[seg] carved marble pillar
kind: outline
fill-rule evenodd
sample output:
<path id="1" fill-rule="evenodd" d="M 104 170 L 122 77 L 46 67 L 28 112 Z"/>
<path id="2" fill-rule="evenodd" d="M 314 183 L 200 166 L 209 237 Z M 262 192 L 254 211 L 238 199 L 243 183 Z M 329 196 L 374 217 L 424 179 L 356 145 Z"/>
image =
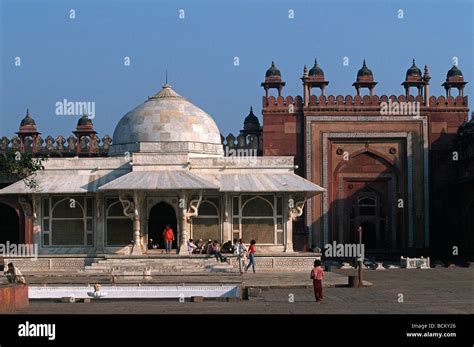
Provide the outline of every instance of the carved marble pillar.
<path id="1" fill-rule="evenodd" d="M 146 205 L 147 196 L 145 192 L 141 192 L 139 193 L 140 197 L 140 226 L 141 224 L 140 240 L 142 247 L 142 249 L 146 254 L 147 250 L 148 239 L 147 230 L 148 217 L 147 212 L 147 203 Z"/>
<path id="2" fill-rule="evenodd" d="M 104 253 L 105 241 L 105 225 L 106 221 L 105 214 L 104 201 L 103 194 L 96 194 L 95 199 L 95 231 L 94 229 L 95 237 L 95 244 L 96 252 L 100 253 Z"/>
<path id="3" fill-rule="evenodd" d="M 286 223 L 286 237 L 285 252 L 294 252 L 293 246 L 292 233 L 293 233 L 292 228 L 294 220 L 302 215 L 305 202 L 306 202 L 306 197 L 298 197 L 298 199 L 292 195 L 286 195 L 285 198 L 288 204 L 285 210 L 287 214 Z"/>
<path id="4" fill-rule="evenodd" d="M 294 252 L 293 245 L 293 241 L 292 237 L 293 232 L 292 228 L 293 224 L 293 219 L 291 215 L 291 210 L 290 206 L 294 206 L 294 200 L 292 196 L 291 195 L 285 194 L 284 199 L 285 200 L 288 207 L 289 208 L 284 208 L 284 213 L 287 216 L 283 216 L 286 226 L 285 224 L 284 236 L 285 235 L 284 239 L 285 241 L 284 248 L 284 252 L 288 252 L 289 253 Z"/>
<path id="5" fill-rule="evenodd" d="M 119 199 L 122 203 L 124 215 L 130 218 L 133 222 L 133 244 L 131 254 L 134 255 L 139 255 L 143 254 L 141 245 L 140 228 L 140 216 L 142 195 L 135 191 L 133 194 L 133 202 L 123 193 L 119 193 Z"/>
<path id="6" fill-rule="evenodd" d="M 228 240 L 233 240 L 232 229 L 232 215 L 230 195 L 229 193 L 224 193 L 221 197 L 222 201 L 221 206 L 223 206 L 222 220 L 223 230 L 223 240 L 224 242 Z"/>
<path id="7" fill-rule="evenodd" d="M 141 196 L 137 191 L 133 191 L 133 213 L 132 217 L 133 223 L 133 246 L 131 254 L 134 255 L 143 255 L 141 244 L 140 230 L 141 230 L 140 216 L 141 208 L 141 200 L 142 202 Z"/>
<path id="8" fill-rule="evenodd" d="M 177 242 L 178 246 L 177 247 L 178 254 L 187 255 L 187 243 L 188 235 L 187 231 L 188 227 L 187 214 L 187 195 L 185 191 L 181 191 L 180 196 L 180 200 L 178 204 L 180 223 L 180 227 L 179 234 Z"/>
<path id="9" fill-rule="evenodd" d="M 42 212 L 41 199 L 38 195 L 32 195 L 33 205 L 33 237 L 32 239 L 34 244 L 39 245 L 43 244 L 42 243 L 41 236 L 42 238 L 41 231 L 41 216 Z"/>

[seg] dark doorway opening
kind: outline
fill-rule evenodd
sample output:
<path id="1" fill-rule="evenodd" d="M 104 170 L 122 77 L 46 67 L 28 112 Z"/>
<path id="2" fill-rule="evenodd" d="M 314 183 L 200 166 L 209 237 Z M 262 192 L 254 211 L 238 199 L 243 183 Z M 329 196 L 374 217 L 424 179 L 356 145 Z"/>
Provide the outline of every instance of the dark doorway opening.
<path id="1" fill-rule="evenodd" d="M 153 239 L 153 241 L 158 243 L 160 249 L 164 249 L 165 247 L 163 235 L 164 230 L 167 224 L 169 224 L 174 233 L 175 239 L 172 245 L 173 249 L 177 249 L 177 241 L 178 237 L 177 232 L 177 220 L 175 211 L 172 206 L 164 202 L 160 202 L 152 207 L 150 211 L 148 223 L 148 240 Z"/>
<path id="2" fill-rule="evenodd" d="M 364 245 L 365 249 L 373 249 L 377 247 L 377 238 L 376 227 L 374 223 L 369 221 L 365 221 L 360 224 L 362 228 L 363 232 L 362 233 L 362 242 Z"/>
<path id="3" fill-rule="evenodd" d="M 366 182 L 360 182 L 353 185 L 359 184 L 364 186 L 361 190 L 355 193 L 350 202 L 350 221 L 349 223 L 351 230 L 357 230 L 358 226 L 362 226 L 362 241 L 366 251 L 374 251 L 391 247 L 387 240 L 386 226 L 387 216 L 387 212 L 385 208 L 386 204 L 386 198 L 375 190 L 370 188 Z M 351 239 L 358 244 L 359 241 L 357 232 L 353 232 Z"/>
<path id="4" fill-rule="evenodd" d="M 7 240 L 11 243 L 20 244 L 20 226 L 19 217 L 15 209 L 6 204 L 0 203 L 0 243 L 5 244 Z"/>

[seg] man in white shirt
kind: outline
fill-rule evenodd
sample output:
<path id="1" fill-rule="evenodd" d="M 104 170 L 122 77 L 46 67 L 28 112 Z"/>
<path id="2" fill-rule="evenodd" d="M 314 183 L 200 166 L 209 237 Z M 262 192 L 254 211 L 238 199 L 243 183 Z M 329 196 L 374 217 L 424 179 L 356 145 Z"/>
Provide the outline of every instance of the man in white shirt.
<path id="1" fill-rule="evenodd" d="M 10 284 L 11 283 L 17 283 L 24 284 L 26 283 L 25 279 L 20 270 L 13 265 L 13 263 L 9 263 L 8 266 L 8 270 L 6 273 L 7 278 Z"/>
<path id="2" fill-rule="evenodd" d="M 239 271 L 241 275 L 243 272 L 243 268 L 245 268 L 245 266 L 247 250 L 246 246 L 243 244 L 243 240 L 239 238 L 239 242 L 236 248 L 237 252 L 237 259 L 239 263 Z"/>

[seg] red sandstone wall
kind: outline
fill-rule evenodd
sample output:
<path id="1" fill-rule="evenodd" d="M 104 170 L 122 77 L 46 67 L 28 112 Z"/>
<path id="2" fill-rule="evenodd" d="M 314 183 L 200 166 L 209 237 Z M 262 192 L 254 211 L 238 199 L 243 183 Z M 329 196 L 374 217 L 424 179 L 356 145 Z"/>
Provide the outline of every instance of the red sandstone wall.
<path id="1" fill-rule="evenodd" d="M 263 139 L 264 155 L 270 156 L 285 155 L 292 155 L 296 157 L 295 162 L 302 168 L 305 156 L 304 149 L 304 118 L 308 115 L 355 116 L 359 115 L 374 116 L 380 116 L 380 103 L 390 100 L 400 102 L 407 101 L 411 102 L 416 101 L 422 105 L 421 115 L 428 117 L 428 137 L 430 156 L 430 239 L 440 239 L 442 232 L 450 228 L 442 220 L 444 206 L 449 200 L 447 196 L 452 178 L 456 176 L 455 166 L 452 160 L 452 155 L 455 135 L 462 122 L 468 119 L 468 97 L 439 97 L 431 96 L 429 100 L 429 107 L 424 106 L 424 99 L 420 96 L 377 96 L 316 96 L 310 98 L 309 107 L 303 109 L 301 96 L 274 97 L 263 98 Z M 415 157 L 414 167 L 415 187 L 415 217 L 416 229 L 422 230 L 423 206 L 422 195 L 419 191 L 423 185 L 421 161 L 421 156 L 419 152 Z M 387 129 L 386 124 L 374 124 L 364 127 L 366 131 L 400 131 L 405 127 L 401 124 L 391 124 Z M 319 144 L 313 139 L 311 158 L 313 163 L 317 163 L 321 160 Z M 320 197 L 316 197 L 313 202 L 312 220 L 319 229 L 317 212 L 321 207 Z M 345 122 L 338 122 L 331 125 L 336 133 L 342 127 L 352 126 Z M 420 247 L 423 243 L 421 234 L 415 230 L 415 247 Z M 321 185 L 318 169 L 313 167 L 313 181 Z M 305 170 L 298 170 L 297 173 L 304 176 Z M 376 129 L 369 129 L 375 125 Z M 358 127 L 352 124 L 353 129 Z M 418 137 L 420 132 L 416 131 Z M 321 130 L 317 129 L 315 133 Z"/>
<path id="2" fill-rule="evenodd" d="M 263 114 L 263 126 L 264 132 L 263 136 L 264 152 L 264 156 L 296 156 L 299 152 L 298 143 L 302 134 L 301 117 L 294 114 Z"/>
<path id="3" fill-rule="evenodd" d="M 19 284 L 11 284 L 9 285 L 0 286 L 0 313 L 5 313 L 14 312 L 21 309 L 28 307 L 29 303 L 28 292 L 28 286 Z"/>
<path id="4" fill-rule="evenodd" d="M 454 245 L 460 247 L 461 240 L 455 238 L 456 232 L 446 234 L 446 230 L 455 230 L 459 228 L 459 222 L 458 218 L 448 218 L 448 216 L 453 216 L 458 215 L 461 211 L 453 211 L 451 208 L 456 205 L 454 200 L 463 200 L 462 196 L 452 197 L 452 191 L 458 187 L 453 186 L 457 174 L 456 169 L 457 163 L 453 159 L 453 153 L 455 149 L 455 139 L 458 129 L 462 122 L 468 119 L 468 114 L 467 109 L 461 110 L 450 107 L 454 110 L 445 109 L 440 112 L 433 112 L 429 113 L 430 149 L 430 198 L 431 204 L 430 208 L 432 241 L 433 247 L 443 253 L 448 254 Z M 469 194 L 468 191 L 463 191 L 459 194 Z"/>
<path id="5" fill-rule="evenodd" d="M 296 173 L 303 175 L 304 169 L 303 155 L 304 151 L 303 134 L 302 115 L 297 113 L 288 114 L 290 113 L 277 114 L 271 113 L 264 113 L 263 116 L 263 152 L 264 156 L 291 156 L 295 157 L 295 165 L 299 165 Z"/>

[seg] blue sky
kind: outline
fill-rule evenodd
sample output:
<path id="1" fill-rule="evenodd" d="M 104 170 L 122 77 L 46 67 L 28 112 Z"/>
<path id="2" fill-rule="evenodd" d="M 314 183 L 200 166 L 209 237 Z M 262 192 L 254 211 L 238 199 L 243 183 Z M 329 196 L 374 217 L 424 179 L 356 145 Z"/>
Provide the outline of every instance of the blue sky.
<path id="1" fill-rule="evenodd" d="M 283 95 L 302 95 L 301 77 L 304 63 L 310 68 L 316 56 L 330 83 L 326 94 L 354 94 L 352 84 L 364 57 L 379 83 L 376 88 L 376 94 L 403 94 L 402 82 L 413 57 L 421 69 L 427 63 L 431 69 L 431 95 L 444 95 L 442 84 L 455 56 L 467 82 L 466 94 L 472 98 L 474 78 L 473 73 L 473 1 L 404 1 L 386 0 L 364 1 L 149 1 L 52 1 L 0 0 L 1 21 L 0 62 L 1 103 L 0 108 L 0 136 L 12 137 L 28 107 L 43 135 L 68 135 L 74 130 L 78 117 L 55 115 L 55 103 L 64 99 L 72 101 L 93 101 L 96 105 L 95 127 L 101 136 L 108 134 L 112 136 L 115 125 L 124 114 L 161 89 L 167 68 L 170 82 L 176 91 L 212 115 L 224 135 L 239 131 L 251 104 L 260 119 L 263 90 L 260 85 L 272 60 L 276 62 L 286 84 Z M 15 57 L 21 57 L 21 66 L 15 66 Z M 124 66 L 124 57 L 130 57 L 130 66 Z M 349 66 L 343 66 L 343 57 L 349 57 Z M 76 19 L 69 18 L 71 8 L 75 10 Z M 179 19 L 180 9 L 184 10 L 185 19 Z M 238 57 L 240 65 L 234 67 L 234 57 Z M 403 19 L 398 18 L 398 9 L 403 10 Z M 294 10 L 294 19 L 289 18 L 289 10 Z"/>

